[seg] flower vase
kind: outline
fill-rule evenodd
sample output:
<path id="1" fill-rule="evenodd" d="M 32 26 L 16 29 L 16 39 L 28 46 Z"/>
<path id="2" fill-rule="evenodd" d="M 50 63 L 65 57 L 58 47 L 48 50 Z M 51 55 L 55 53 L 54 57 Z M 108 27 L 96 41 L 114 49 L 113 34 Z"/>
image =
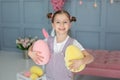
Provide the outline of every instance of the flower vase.
<path id="1" fill-rule="evenodd" d="M 24 50 L 23 53 L 24 60 L 25 59 L 30 59 L 29 55 L 28 54 L 28 50 Z"/>

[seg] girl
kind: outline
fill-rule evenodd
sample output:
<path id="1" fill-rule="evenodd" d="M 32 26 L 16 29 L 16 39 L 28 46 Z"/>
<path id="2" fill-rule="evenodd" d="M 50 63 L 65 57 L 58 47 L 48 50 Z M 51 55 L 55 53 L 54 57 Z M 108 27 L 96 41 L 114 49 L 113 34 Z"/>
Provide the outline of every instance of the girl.
<path id="1" fill-rule="evenodd" d="M 46 40 L 50 49 L 51 54 L 50 61 L 46 65 L 45 70 L 46 68 L 46 76 L 47 80 L 73 80 L 73 73 L 68 70 L 65 66 L 64 57 L 66 56 L 64 55 L 66 47 L 70 45 L 71 44 L 75 45 L 80 48 L 83 53 L 85 57 L 83 59 L 71 60 L 72 64 L 69 66 L 71 70 L 72 69 L 77 70 L 80 66 L 80 65 L 84 64 L 88 64 L 92 62 L 93 60 L 93 56 L 88 53 L 82 46 L 78 41 L 72 38 L 68 35 L 68 31 L 69 31 L 71 27 L 71 23 L 72 21 L 76 21 L 76 18 L 71 16 L 70 15 L 67 11 L 63 10 L 58 10 L 60 11 L 56 11 L 54 14 L 50 13 L 48 14 L 48 18 L 50 18 L 52 23 L 52 26 L 55 31 L 56 34 L 55 37 L 50 37 Z M 43 56 L 42 58 L 40 55 L 37 55 L 37 52 L 33 52 L 32 49 L 32 47 L 30 47 L 29 52 L 30 53 L 28 53 L 31 58 L 35 61 L 39 60 L 38 59 L 42 61 Z"/>

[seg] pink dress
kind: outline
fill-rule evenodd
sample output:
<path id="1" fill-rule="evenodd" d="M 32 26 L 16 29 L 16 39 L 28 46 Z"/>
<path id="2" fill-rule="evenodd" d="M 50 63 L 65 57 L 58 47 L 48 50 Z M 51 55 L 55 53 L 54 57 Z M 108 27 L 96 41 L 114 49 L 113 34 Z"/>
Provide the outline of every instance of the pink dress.
<path id="1" fill-rule="evenodd" d="M 64 47 L 62 51 L 58 53 L 54 53 L 53 48 L 54 50 L 54 38 L 53 37 L 49 37 L 48 40 L 48 45 L 50 49 L 51 54 L 50 59 L 50 60 L 46 66 L 46 76 L 47 80 L 73 80 L 73 73 L 68 70 L 65 65 L 64 57 L 65 55 L 64 54 L 67 46 L 70 46 L 68 45 L 73 44 L 73 40 L 75 40 L 69 37 L 68 41 L 66 42 Z"/>

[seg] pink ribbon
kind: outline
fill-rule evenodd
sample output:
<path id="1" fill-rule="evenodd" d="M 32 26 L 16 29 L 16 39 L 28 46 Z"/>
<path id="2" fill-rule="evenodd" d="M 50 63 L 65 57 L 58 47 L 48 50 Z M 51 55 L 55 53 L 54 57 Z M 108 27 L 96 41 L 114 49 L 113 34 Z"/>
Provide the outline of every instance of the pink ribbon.
<path id="1" fill-rule="evenodd" d="M 44 29 L 43 27 L 42 32 L 45 38 L 48 38 L 49 36 L 49 35 L 45 28 Z"/>

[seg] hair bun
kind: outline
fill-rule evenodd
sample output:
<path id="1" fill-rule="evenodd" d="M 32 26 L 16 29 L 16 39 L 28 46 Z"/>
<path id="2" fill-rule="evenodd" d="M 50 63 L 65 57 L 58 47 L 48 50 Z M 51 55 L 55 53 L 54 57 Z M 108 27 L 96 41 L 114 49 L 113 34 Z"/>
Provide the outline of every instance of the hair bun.
<path id="1" fill-rule="evenodd" d="M 48 13 L 47 16 L 47 18 L 50 18 L 48 19 L 52 18 L 52 13 Z"/>
<path id="2" fill-rule="evenodd" d="M 75 22 L 76 21 L 76 17 L 71 16 L 73 17 L 71 17 L 71 22 L 74 21 Z"/>

